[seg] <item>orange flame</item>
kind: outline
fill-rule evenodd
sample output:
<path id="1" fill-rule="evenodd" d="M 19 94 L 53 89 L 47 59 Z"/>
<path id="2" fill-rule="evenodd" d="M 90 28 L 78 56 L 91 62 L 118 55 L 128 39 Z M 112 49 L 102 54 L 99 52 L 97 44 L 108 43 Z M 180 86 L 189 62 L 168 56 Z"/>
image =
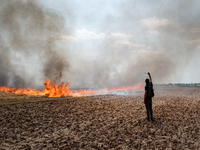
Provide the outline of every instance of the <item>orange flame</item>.
<path id="1" fill-rule="evenodd" d="M 54 84 L 56 83 L 50 84 L 50 79 L 48 79 L 44 82 L 45 88 L 45 89 L 41 91 L 36 89 L 32 89 L 28 88 L 26 89 L 18 88 L 20 89 L 14 88 L 10 88 L 3 86 L 5 87 L 0 87 L 0 91 L 3 91 L 7 93 L 24 94 L 29 96 L 33 95 L 35 96 L 39 95 L 49 97 L 60 97 L 75 96 L 73 97 L 80 96 L 90 96 L 106 94 L 110 92 L 121 91 L 139 91 L 143 91 L 143 85 L 144 84 L 140 83 L 136 85 L 128 86 L 124 86 L 116 88 L 111 88 L 96 90 L 69 90 L 69 83 L 66 84 L 65 85 L 63 81 L 60 85 Z"/>

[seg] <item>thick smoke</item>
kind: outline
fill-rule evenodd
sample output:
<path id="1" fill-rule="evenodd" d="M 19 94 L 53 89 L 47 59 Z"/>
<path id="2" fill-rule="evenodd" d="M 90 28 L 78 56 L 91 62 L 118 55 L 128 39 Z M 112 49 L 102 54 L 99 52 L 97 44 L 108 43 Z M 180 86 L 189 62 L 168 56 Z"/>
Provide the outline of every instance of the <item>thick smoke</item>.
<path id="1" fill-rule="evenodd" d="M 199 26 L 200 22 L 199 18 L 200 16 L 200 12 L 196 6 L 196 2 L 186 1 L 152 1 L 126 0 L 117 7 L 113 7 L 118 10 L 118 14 L 109 13 L 103 18 L 101 18 L 101 23 L 99 25 L 103 32 L 108 31 L 106 39 L 100 43 L 94 42 L 91 49 L 88 53 L 93 53 L 94 60 L 87 54 L 78 57 L 80 63 L 76 63 L 76 66 L 72 66 L 71 72 L 77 72 L 68 76 L 71 81 L 70 83 L 76 84 L 79 86 L 94 87 L 92 86 L 103 87 L 125 85 L 129 85 L 134 83 L 143 82 L 144 84 L 145 72 L 150 71 L 155 83 L 184 82 L 183 77 L 188 65 L 193 61 L 195 57 L 199 55 L 199 36 L 200 30 Z M 143 24 L 142 19 L 156 18 L 158 20 L 166 19 L 168 23 L 165 25 L 157 26 L 154 28 L 149 28 Z M 125 39 L 109 38 L 110 34 L 109 31 L 114 32 L 119 32 L 128 35 L 133 35 Z M 117 44 L 121 39 L 130 43 L 138 44 L 135 47 L 127 44 Z M 94 16 L 93 15 L 85 17 L 89 18 Z M 92 52 L 97 50 L 98 54 Z M 97 22 L 97 20 L 92 20 L 93 22 Z"/>
<path id="2" fill-rule="evenodd" d="M 43 80 L 48 78 L 54 80 L 55 76 L 68 68 L 68 63 L 61 53 L 56 41 L 57 37 L 61 35 L 64 31 L 66 33 L 64 19 L 60 16 L 54 12 L 48 9 L 43 8 L 38 4 L 33 1 L 25 0 L 12 0 L 6 1 L 2 0 L 0 8 L 0 29 L 1 33 L 0 38 L 0 80 L 0 86 L 15 86 L 20 87 L 35 86 L 38 79 Z"/>
<path id="3" fill-rule="evenodd" d="M 9 49 L 5 47 L 1 46 L 3 45 L 2 40 L 0 45 L 1 47 L 0 63 L 0 71 L 1 69 L 0 74 L 0 85 L 6 85 L 9 81 L 9 73 L 10 69 L 8 68 L 11 68 L 11 64 L 10 64 L 8 56 L 9 56 Z"/>
<path id="4" fill-rule="evenodd" d="M 105 33 L 104 40 L 91 40 L 69 42 L 64 44 L 65 47 L 64 52 L 62 46 L 58 43 L 60 35 L 69 35 L 65 25 L 65 19 L 53 11 L 43 7 L 36 3 L 31 1 L 17 0 L 1 1 L 0 12 L 0 27 L 1 31 L 0 40 L 0 71 L 0 84 L 8 86 L 19 86 L 23 87 L 40 85 L 46 78 L 58 81 L 70 82 L 71 87 L 90 88 L 110 87 L 124 85 L 129 85 L 144 82 L 145 76 L 144 72 L 151 71 L 154 83 L 159 83 L 180 82 L 183 75 L 182 73 L 194 58 L 199 55 L 199 36 L 200 30 L 199 26 L 200 22 L 200 15 L 199 11 L 190 11 L 198 8 L 191 1 L 161 1 L 159 2 L 155 0 L 151 1 L 128 0 L 112 8 L 117 10 L 118 14 L 109 13 L 104 16 L 95 16 L 95 13 L 87 14 L 80 22 L 89 27 L 97 25 L 99 30 Z M 159 20 L 166 19 L 168 24 L 154 28 L 149 28 L 143 24 L 142 20 L 154 17 Z M 111 35 L 118 32 L 129 36 L 120 38 Z M 72 50 L 67 50 L 69 45 Z M 127 43 L 133 43 L 132 45 Z"/>
<path id="5" fill-rule="evenodd" d="M 150 53 L 144 58 L 138 60 L 136 64 L 130 65 L 129 70 L 133 70 L 141 74 L 142 70 L 146 70 L 151 72 L 155 78 L 157 83 L 179 82 L 182 78 L 183 74 L 190 62 L 194 60 L 195 56 L 200 54 L 199 51 L 197 39 L 199 39 L 200 27 L 199 29 L 200 20 L 198 19 L 200 16 L 200 12 L 196 6 L 196 2 L 186 1 L 165 1 L 167 2 L 159 1 L 148 1 L 141 3 L 137 1 L 127 1 L 126 6 L 126 10 L 124 10 L 125 16 L 130 16 L 125 19 L 131 19 L 136 17 L 144 19 L 156 17 L 158 19 L 167 19 L 169 24 L 155 28 L 147 28 L 143 26 L 142 30 L 147 33 L 143 36 L 142 40 L 145 45 L 151 45 L 151 49 L 159 53 Z M 138 12 L 137 6 L 142 7 L 148 14 L 145 18 L 141 17 L 144 12 Z M 148 31 L 156 31 L 157 34 L 152 42 L 152 36 L 148 36 Z M 133 26 L 137 23 L 133 23 L 131 25 Z"/>

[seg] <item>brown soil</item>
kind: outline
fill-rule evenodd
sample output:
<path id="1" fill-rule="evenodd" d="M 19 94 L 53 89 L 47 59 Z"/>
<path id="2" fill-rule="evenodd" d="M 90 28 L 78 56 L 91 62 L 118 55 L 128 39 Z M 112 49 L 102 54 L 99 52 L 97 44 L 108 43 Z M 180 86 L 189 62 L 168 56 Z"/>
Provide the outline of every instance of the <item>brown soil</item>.
<path id="1" fill-rule="evenodd" d="M 17 99 L 8 102 L 0 97 L 0 102 L 4 102 L 0 104 L 0 149 L 167 149 L 200 149 L 200 88 L 185 87 L 181 88 L 175 87 L 155 87 L 155 96 L 153 99 L 153 110 L 155 122 L 150 122 L 145 120 L 146 116 L 145 106 L 143 102 L 143 92 L 139 92 L 132 96 L 107 96 L 85 97 L 51 98 L 35 98 L 25 97 Z"/>

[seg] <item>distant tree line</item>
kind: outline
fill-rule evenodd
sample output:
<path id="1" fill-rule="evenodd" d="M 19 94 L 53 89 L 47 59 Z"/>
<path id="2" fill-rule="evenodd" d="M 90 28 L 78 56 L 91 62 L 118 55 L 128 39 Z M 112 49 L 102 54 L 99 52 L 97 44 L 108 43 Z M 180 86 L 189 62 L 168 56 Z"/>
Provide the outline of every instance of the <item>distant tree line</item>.
<path id="1" fill-rule="evenodd" d="M 186 87 L 200 87 L 200 83 L 173 83 L 175 84 L 171 83 L 167 83 L 169 84 L 153 84 L 156 86 L 173 86 Z"/>

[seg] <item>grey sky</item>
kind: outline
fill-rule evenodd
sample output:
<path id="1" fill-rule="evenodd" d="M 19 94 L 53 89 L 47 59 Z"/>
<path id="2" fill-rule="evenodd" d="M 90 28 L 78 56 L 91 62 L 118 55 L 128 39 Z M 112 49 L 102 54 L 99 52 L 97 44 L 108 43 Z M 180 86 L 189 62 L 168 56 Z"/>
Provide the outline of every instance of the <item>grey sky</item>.
<path id="1" fill-rule="evenodd" d="M 61 30 L 57 29 L 52 32 L 49 29 L 41 32 L 27 31 L 27 34 L 22 34 L 27 40 L 32 41 L 36 40 L 41 42 L 49 39 L 53 39 L 54 46 L 50 48 L 50 52 L 57 51 L 59 60 L 61 58 L 67 62 L 58 62 L 58 64 L 66 64 L 67 68 L 62 71 L 63 75 L 61 81 L 68 82 L 75 87 L 79 86 L 86 87 L 98 87 L 128 85 L 140 82 L 144 82 L 145 77 L 144 72 L 151 71 L 155 83 L 200 82 L 199 75 L 200 73 L 199 68 L 200 62 L 198 58 L 200 54 L 200 10 L 198 6 L 200 6 L 200 1 L 196 0 L 179 0 L 175 1 L 171 0 L 160 1 L 156 0 L 147 1 L 135 0 L 57 0 L 46 0 L 40 1 L 38 0 L 37 4 L 40 8 L 50 11 L 53 16 L 58 15 L 59 19 L 54 19 L 47 23 L 64 24 L 64 29 Z M 57 60 L 53 60 L 52 56 L 48 56 L 47 60 L 43 60 L 39 55 L 45 54 L 42 50 L 42 44 L 38 53 L 28 53 L 25 57 L 24 53 L 17 52 L 12 47 L 12 54 L 14 59 L 11 61 L 14 66 L 26 66 L 24 67 L 15 67 L 18 76 L 27 76 L 25 82 L 28 82 L 31 78 L 34 82 L 33 86 L 42 85 L 43 80 L 47 77 L 51 78 L 53 74 L 59 74 L 59 69 L 53 69 L 44 72 L 51 74 L 48 76 L 41 73 L 44 69 L 41 63 L 51 59 L 55 68 L 57 68 Z M 22 47 L 31 50 L 36 48 L 37 42 L 27 45 Z M 7 29 L 5 33 L 2 29 L 0 35 L 6 37 Z M 11 45 L 8 40 L 7 45 Z M 48 62 L 49 66 L 53 64 Z M 22 24 L 26 23 L 25 19 Z"/>
<path id="2" fill-rule="evenodd" d="M 108 37 L 115 39 L 109 44 L 113 44 L 116 46 L 123 46 L 127 49 L 137 52 L 131 54 L 136 56 L 141 55 L 145 55 L 145 53 L 156 51 L 164 51 L 164 53 L 172 55 L 179 55 L 175 61 L 178 65 L 175 73 L 170 76 L 176 76 L 175 78 L 171 77 L 165 82 L 200 82 L 198 75 L 200 73 L 198 70 L 199 60 L 196 58 L 200 49 L 200 20 L 199 22 L 200 14 L 200 10 L 198 6 L 200 6 L 200 1 L 196 0 L 192 1 L 188 0 L 180 1 L 174 1 L 170 0 L 162 1 L 152 0 L 154 1 L 129 0 L 125 1 L 115 0 L 93 0 L 85 1 L 76 0 L 72 1 L 60 0 L 56 1 L 53 0 L 43 1 L 44 6 L 54 9 L 59 13 L 64 16 L 67 25 L 71 26 L 71 37 L 72 35 L 75 41 L 70 44 L 75 45 L 76 49 L 83 51 L 86 49 L 89 51 L 95 51 L 102 41 L 105 43 Z M 186 45 L 192 45 L 192 50 L 186 48 L 182 49 Z M 184 56 L 186 55 L 194 55 L 192 56 Z M 190 52 L 184 52 L 186 51 L 192 51 Z"/>

